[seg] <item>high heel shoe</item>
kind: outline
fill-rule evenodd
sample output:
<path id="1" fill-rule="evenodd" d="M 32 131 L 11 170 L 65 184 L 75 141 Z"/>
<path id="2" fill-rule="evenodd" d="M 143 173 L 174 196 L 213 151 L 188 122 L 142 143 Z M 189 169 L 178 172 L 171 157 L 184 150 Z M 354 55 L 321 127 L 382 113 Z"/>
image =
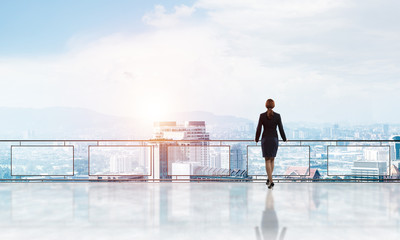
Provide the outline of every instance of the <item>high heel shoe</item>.
<path id="1" fill-rule="evenodd" d="M 268 186 L 270 182 L 269 179 L 267 179 L 266 184 Z"/>
<path id="2" fill-rule="evenodd" d="M 274 182 L 271 182 L 268 186 L 269 189 L 272 189 L 274 186 Z"/>

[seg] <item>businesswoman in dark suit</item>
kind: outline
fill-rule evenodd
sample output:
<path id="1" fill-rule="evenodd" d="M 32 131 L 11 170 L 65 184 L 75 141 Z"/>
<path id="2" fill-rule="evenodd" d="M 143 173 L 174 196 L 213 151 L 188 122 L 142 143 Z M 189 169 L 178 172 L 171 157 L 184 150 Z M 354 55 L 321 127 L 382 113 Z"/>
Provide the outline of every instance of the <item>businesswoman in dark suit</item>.
<path id="1" fill-rule="evenodd" d="M 276 156 L 279 142 L 277 133 L 276 128 L 278 127 L 282 139 L 285 141 L 287 140 L 285 134 L 282 124 L 281 118 L 280 114 L 277 113 L 272 110 L 275 106 L 273 99 L 268 99 L 266 102 L 267 111 L 261 114 L 259 120 L 256 133 L 255 141 L 258 143 L 261 132 L 261 128 L 263 127 L 262 139 L 261 140 L 262 153 L 265 160 L 266 171 L 268 176 L 268 179 L 266 183 L 268 186 L 268 188 L 272 188 L 274 185 L 272 177 L 274 166 L 274 160 Z"/>

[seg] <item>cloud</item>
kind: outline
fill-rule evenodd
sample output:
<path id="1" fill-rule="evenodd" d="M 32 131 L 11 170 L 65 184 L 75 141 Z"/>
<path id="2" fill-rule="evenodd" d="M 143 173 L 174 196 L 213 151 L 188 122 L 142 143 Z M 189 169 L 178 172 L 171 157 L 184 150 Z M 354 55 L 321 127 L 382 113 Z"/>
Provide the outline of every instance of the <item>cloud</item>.
<path id="1" fill-rule="evenodd" d="M 174 12 L 172 13 L 167 13 L 167 11 L 164 6 L 160 5 L 156 5 L 153 11 L 150 12 L 145 14 L 142 18 L 143 22 L 149 25 L 155 26 L 158 27 L 169 27 L 174 26 L 181 22 L 182 20 L 189 17 L 194 13 L 195 9 L 194 7 L 189 7 L 185 5 L 175 6 L 174 8 Z"/>
<path id="2" fill-rule="evenodd" d="M 277 102 L 277 111 L 282 113 L 286 121 L 319 121 L 336 122 L 345 121 L 362 122 L 369 121 L 396 122 L 400 116 L 395 110 L 400 99 L 399 71 L 397 67 L 399 60 L 399 35 L 395 25 L 369 25 L 365 23 L 369 13 L 389 8 L 394 2 L 388 1 L 386 6 L 377 7 L 352 1 L 329 1 L 325 0 L 303 1 L 216 1 L 200 0 L 192 6 L 179 5 L 169 11 L 161 5 L 156 6 L 153 11 L 144 14 L 142 21 L 150 27 L 145 31 L 136 33 L 120 32 L 92 41 L 68 41 L 70 51 L 62 55 L 20 59 L 0 58 L 0 100 L 3 106 L 79 106 L 117 115 L 141 116 L 149 110 L 175 112 L 201 110 L 257 119 L 257 114 L 264 110 L 264 100 L 272 96 Z M 86 39 L 74 35 L 71 39 Z"/>
<path id="3" fill-rule="evenodd" d="M 247 1 L 237 0 L 222 0 L 218 1 L 208 0 L 200 0 L 194 5 L 198 8 L 207 9 L 210 16 L 211 16 L 218 22 L 222 23 L 235 21 L 241 26 L 251 27 L 255 25 L 269 24 L 267 20 L 274 21 L 276 20 L 295 19 L 315 16 L 328 13 L 335 9 L 349 6 L 349 1 L 339 0 L 302 0 L 304 1 L 288 0 L 275 1 L 271 0 L 251 0 Z"/>

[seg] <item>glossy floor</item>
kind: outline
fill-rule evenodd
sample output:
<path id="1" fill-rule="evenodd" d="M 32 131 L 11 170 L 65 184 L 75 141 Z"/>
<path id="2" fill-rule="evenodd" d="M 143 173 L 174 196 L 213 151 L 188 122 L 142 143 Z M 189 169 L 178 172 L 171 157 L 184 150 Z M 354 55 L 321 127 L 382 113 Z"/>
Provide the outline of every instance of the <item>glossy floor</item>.
<path id="1" fill-rule="evenodd" d="M 0 239 L 258 239 L 262 240 L 277 239 L 400 239 L 400 184 L 392 183 L 278 183 L 272 191 L 267 189 L 263 183 L 0 183 Z"/>

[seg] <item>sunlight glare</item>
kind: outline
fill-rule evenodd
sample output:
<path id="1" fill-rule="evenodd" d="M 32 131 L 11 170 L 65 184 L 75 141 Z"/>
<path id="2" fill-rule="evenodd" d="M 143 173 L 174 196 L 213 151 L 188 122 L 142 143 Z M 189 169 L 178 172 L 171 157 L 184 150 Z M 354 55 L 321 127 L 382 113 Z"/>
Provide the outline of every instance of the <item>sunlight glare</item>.
<path id="1" fill-rule="evenodd" d="M 144 120 L 153 122 L 165 120 L 164 119 L 168 111 L 166 102 L 158 99 L 148 99 L 140 106 L 142 106 L 140 110 L 140 115 Z"/>

